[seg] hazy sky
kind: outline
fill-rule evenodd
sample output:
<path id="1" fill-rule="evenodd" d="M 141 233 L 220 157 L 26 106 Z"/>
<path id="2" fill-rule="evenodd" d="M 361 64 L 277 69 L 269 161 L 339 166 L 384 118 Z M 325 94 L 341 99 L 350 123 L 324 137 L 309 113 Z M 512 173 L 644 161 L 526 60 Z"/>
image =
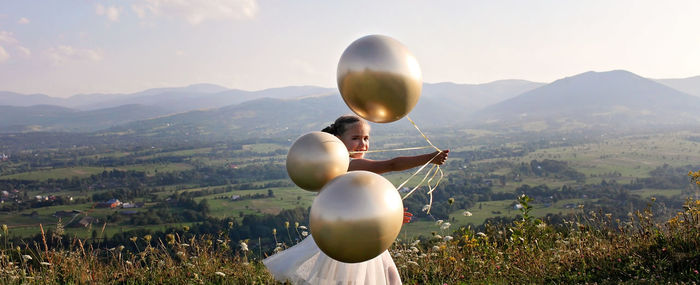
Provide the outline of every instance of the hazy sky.
<path id="1" fill-rule="evenodd" d="M 74 0 L 0 0 L 0 90 L 64 97 L 80 93 L 124 93 L 159 87 L 173 87 L 199 83 L 212 83 L 231 88 L 250 90 L 293 85 L 314 85 L 336 88 L 335 75 L 338 60 L 344 49 L 354 40 L 367 34 L 384 34 L 402 41 L 418 58 L 426 82 L 482 83 L 503 79 L 522 79 L 546 82 L 588 71 L 623 69 L 651 78 L 681 78 L 700 75 L 700 1 L 614 1 L 563 1 L 495 1 L 401 0 L 397 1 L 213 0 L 126 0 L 104 1 Z"/>

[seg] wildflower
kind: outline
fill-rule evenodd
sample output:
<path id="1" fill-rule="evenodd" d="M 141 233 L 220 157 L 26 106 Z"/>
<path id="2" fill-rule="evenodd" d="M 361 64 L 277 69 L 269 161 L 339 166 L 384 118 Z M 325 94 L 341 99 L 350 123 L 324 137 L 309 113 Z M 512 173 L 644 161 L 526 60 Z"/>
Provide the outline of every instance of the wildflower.
<path id="1" fill-rule="evenodd" d="M 302 230 L 301 235 L 304 237 L 308 236 L 308 232 L 307 231 L 303 231 Z"/>
<path id="2" fill-rule="evenodd" d="M 419 266 L 417 262 L 413 261 L 408 261 L 407 263 L 415 266 Z"/>
<path id="3" fill-rule="evenodd" d="M 233 228 L 234 223 L 232 222 L 228 222 L 228 225 L 229 229 Z"/>
<path id="4" fill-rule="evenodd" d="M 482 232 L 478 232 L 477 235 L 478 236 L 483 237 L 481 238 L 486 238 L 487 236 L 486 234 Z"/>
<path id="5" fill-rule="evenodd" d="M 394 254 L 394 257 L 398 258 L 402 256 L 403 255 L 399 252 L 398 252 Z"/>
<path id="6" fill-rule="evenodd" d="M 225 273 L 218 271 L 216 272 L 215 273 L 215 274 L 221 276 L 221 277 L 225 277 L 227 275 Z"/>
<path id="7" fill-rule="evenodd" d="M 420 240 L 416 240 L 412 242 L 411 245 L 414 246 L 418 245 L 420 242 Z"/>
<path id="8" fill-rule="evenodd" d="M 183 226 L 183 231 L 187 232 L 191 229 L 190 228 L 189 226 Z"/>
<path id="9" fill-rule="evenodd" d="M 427 257 L 427 254 L 423 253 L 419 255 L 419 258 L 423 258 Z"/>
<path id="10" fill-rule="evenodd" d="M 3 224 L 2 226 L 2 230 L 7 236 L 8 230 L 8 226 L 5 224 Z"/>
<path id="11" fill-rule="evenodd" d="M 463 216 L 469 217 L 473 215 L 470 211 L 464 211 L 463 214 Z"/>
<path id="12" fill-rule="evenodd" d="M 167 243 L 170 244 L 174 244 L 175 242 L 175 235 L 173 234 L 167 234 L 166 237 Z"/>
<path id="13" fill-rule="evenodd" d="M 126 263 L 128 265 L 132 265 L 132 262 L 127 260 Z"/>
<path id="14" fill-rule="evenodd" d="M 284 224 L 286 229 L 288 229 L 290 225 L 289 221 L 285 221 L 285 223 Z"/>
<path id="15" fill-rule="evenodd" d="M 277 231 L 276 228 L 273 228 L 272 231 L 273 235 L 276 235 Z"/>
<path id="16" fill-rule="evenodd" d="M 294 223 L 296 229 L 297 228 L 299 227 L 299 223 L 297 222 Z"/>
<path id="17" fill-rule="evenodd" d="M 29 255 L 24 255 L 22 256 L 24 260 L 32 260 L 33 258 Z"/>
<path id="18" fill-rule="evenodd" d="M 149 241 L 153 238 L 152 237 L 151 235 L 145 235 L 144 237 L 144 241 L 145 239 L 147 242 L 151 242 Z"/>
<path id="19" fill-rule="evenodd" d="M 444 221 L 440 219 L 441 220 L 437 220 L 436 223 L 437 225 L 441 225 Z"/>
<path id="20" fill-rule="evenodd" d="M 545 229 L 547 226 L 547 224 L 543 222 L 543 223 L 538 224 L 537 227 L 537 228 L 541 229 Z"/>
<path id="21" fill-rule="evenodd" d="M 185 252 L 179 251 L 175 254 L 182 257 L 183 257 L 187 254 L 183 253 Z"/>
<path id="22" fill-rule="evenodd" d="M 248 246 L 245 242 L 241 242 L 240 245 L 242 251 L 244 251 L 244 252 L 249 250 L 248 247 Z"/>
<path id="23" fill-rule="evenodd" d="M 413 252 L 416 253 L 420 252 L 419 251 L 419 249 L 417 247 L 413 246 L 409 249 Z"/>
<path id="24" fill-rule="evenodd" d="M 448 235 L 449 236 L 446 236 L 442 239 L 446 242 L 448 242 L 453 240 L 453 237 Z"/>
<path id="25" fill-rule="evenodd" d="M 302 225 L 303 226 L 298 226 L 299 229 L 303 230 L 307 230 L 308 228 L 307 227 Z"/>
<path id="26" fill-rule="evenodd" d="M 441 229 L 444 230 L 448 229 L 451 225 L 449 222 L 446 222 L 442 224 Z"/>
<path id="27" fill-rule="evenodd" d="M 433 237 L 436 239 L 442 239 L 442 236 L 437 234 Z"/>
<path id="28" fill-rule="evenodd" d="M 425 205 L 422 207 L 422 211 L 425 212 L 429 211 L 431 207 L 430 205 Z"/>
<path id="29" fill-rule="evenodd" d="M 449 198 L 448 200 L 448 204 L 451 205 L 454 203 L 455 199 L 453 198 Z"/>
<path id="30" fill-rule="evenodd" d="M 41 265 L 45 266 L 49 266 L 52 265 L 48 262 L 40 262 Z"/>
<path id="31" fill-rule="evenodd" d="M 135 236 L 133 236 L 129 239 L 133 242 L 135 242 L 139 239 Z"/>
<path id="32" fill-rule="evenodd" d="M 126 246 L 120 245 L 118 248 L 119 251 L 122 251 L 125 247 Z"/>
<path id="33" fill-rule="evenodd" d="M 434 251 L 439 251 L 440 249 L 440 247 L 438 246 L 433 246 L 432 249 Z"/>
<path id="34" fill-rule="evenodd" d="M 189 247 L 190 245 L 186 243 L 181 243 L 183 244 L 179 244 L 184 247 Z"/>
<path id="35" fill-rule="evenodd" d="M 282 251 L 282 247 L 278 246 L 274 249 L 274 252 L 277 252 Z"/>

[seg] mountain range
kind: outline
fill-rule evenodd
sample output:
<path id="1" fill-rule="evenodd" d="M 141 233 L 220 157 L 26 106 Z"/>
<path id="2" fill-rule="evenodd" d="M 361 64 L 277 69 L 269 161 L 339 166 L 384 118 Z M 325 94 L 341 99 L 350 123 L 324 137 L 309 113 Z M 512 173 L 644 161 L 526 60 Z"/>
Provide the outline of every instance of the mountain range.
<path id="1" fill-rule="evenodd" d="M 242 137 L 292 135 L 305 131 L 320 129 L 341 114 L 350 113 L 336 89 L 311 86 L 295 86 L 252 91 L 230 89 L 210 84 L 198 84 L 184 87 L 151 89 L 133 94 L 94 94 L 76 95 L 69 98 L 55 98 L 40 94 L 25 95 L 9 92 L 0 92 L 0 132 L 55 131 L 86 132 L 121 132 L 125 131 L 153 135 L 163 134 L 231 136 Z M 652 124 L 700 123 L 696 110 L 700 109 L 700 76 L 683 79 L 647 79 L 626 71 L 618 70 L 606 72 L 588 72 L 565 78 L 546 84 L 521 80 L 504 80 L 483 84 L 425 83 L 420 100 L 410 116 L 423 126 L 503 126 L 514 128 L 532 122 L 545 122 L 551 129 L 565 126 L 620 126 Z"/>

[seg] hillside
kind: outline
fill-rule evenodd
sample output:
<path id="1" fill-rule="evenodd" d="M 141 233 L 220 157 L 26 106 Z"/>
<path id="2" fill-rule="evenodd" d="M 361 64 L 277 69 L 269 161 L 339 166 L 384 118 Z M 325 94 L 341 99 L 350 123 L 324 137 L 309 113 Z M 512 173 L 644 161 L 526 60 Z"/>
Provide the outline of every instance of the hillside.
<path id="1" fill-rule="evenodd" d="M 475 117 L 493 124 L 514 125 L 545 120 L 551 126 L 556 125 L 577 124 L 620 127 L 628 126 L 699 123 L 700 115 L 697 111 L 700 107 L 700 98 L 694 97 L 653 81 L 626 71 L 619 70 L 606 72 L 588 72 L 558 80 L 552 83 L 524 93 L 516 97 L 488 107 L 477 112 Z"/>
<path id="2" fill-rule="evenodd" d="M 687 78 L 679 79 L 661 79 L 655 80 L 658 82 L 685 93 L 696 96 L 700 97 L 700 76 L 696 76 Z"/>

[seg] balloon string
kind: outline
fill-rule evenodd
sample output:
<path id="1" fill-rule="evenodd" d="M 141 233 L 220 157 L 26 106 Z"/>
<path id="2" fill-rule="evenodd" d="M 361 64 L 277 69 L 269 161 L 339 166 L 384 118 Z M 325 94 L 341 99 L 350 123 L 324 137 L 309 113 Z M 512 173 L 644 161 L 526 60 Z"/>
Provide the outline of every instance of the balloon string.
<path id="1" fill-rule="evenodd" d="M 358 151 L 349 151 L 349 154 L 364 153 L 376 153 L 380 152 L 397 151 L 416 150 L 430 148 L 430 146 L 423 146 L 421 147 L 414 147 L 400 148 L 394 149 L 378 150 Z"/>
<path id="2" fill-rule="evenodd" d="M 439 165 L 433 165 L 426 173 L 421 181 L 401 199 L 404 200 L 408 197 L 420 187 L 428 178 L 427 185 L 428 187 L 429 203 L 427 206 L 426 214 L 429 214 L 432 206 L 433 196 L 433 191 L 437 189 L 437 188 L 444 176 L 444 174 Z M 406 116 L 408 120 L 416 129 L 426 141 L 429 145 L 438 151 L 438 153 L 415 172 L 407 179 L 397 187 L 397 190 L 401 189 L 404 185 L 419 173 L 437 157 L 442 153 L 442 150 L 436 147 L 420 129 L 414 121 L 410 117 Z M 431 183 L 438 173 L 440 174 L 439 178 L 436 180 L 435 185 L 431 185 Z M 429 175 L 431 177 L 428 179 Z"/>

